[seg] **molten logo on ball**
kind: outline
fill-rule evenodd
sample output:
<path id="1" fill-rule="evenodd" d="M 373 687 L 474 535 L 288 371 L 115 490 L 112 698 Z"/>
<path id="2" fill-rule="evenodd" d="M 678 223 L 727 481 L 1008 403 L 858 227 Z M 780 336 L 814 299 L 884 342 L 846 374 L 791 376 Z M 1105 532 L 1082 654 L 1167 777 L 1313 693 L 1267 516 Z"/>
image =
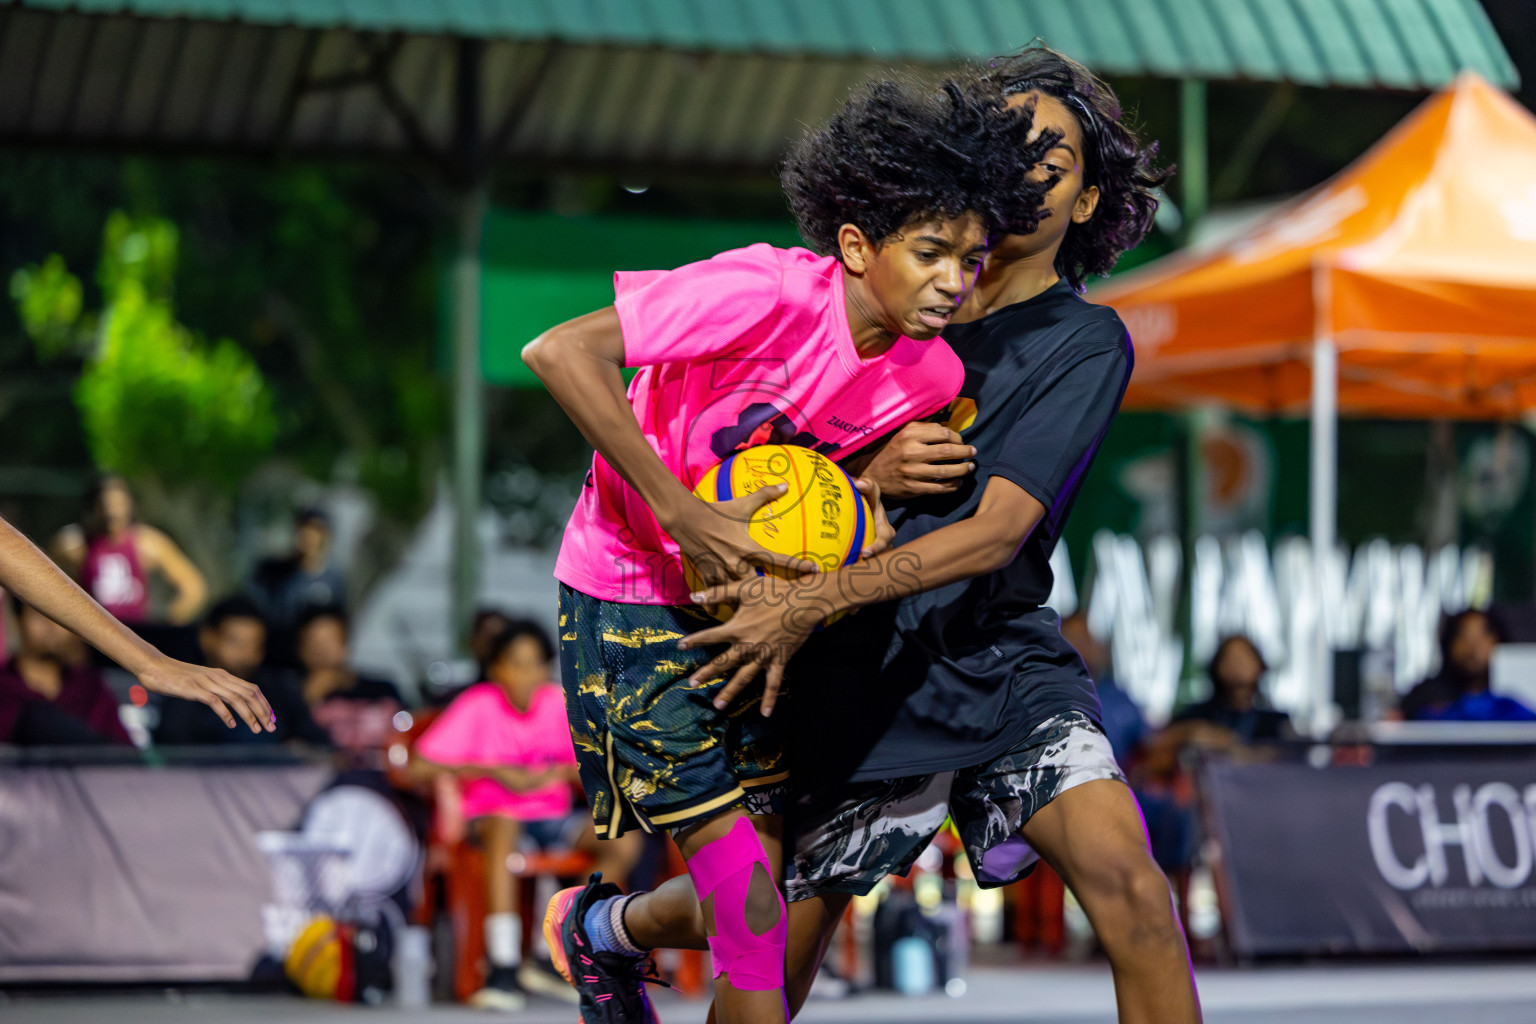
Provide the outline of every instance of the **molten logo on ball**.
<path id="1" fill-rule="evenodd" d="M 760 445 L 732 455 L 703 475 L 693 492 L 700 498 L 713 503 L 728 501 L 779 483 L 787 484 L 787 493 L 759 509 L 747 523 L 750 536 L 768 551 L 814 561 L 829 570 L 857 561 L 861 551 L 873 540 L 873 512 L 844 469 L 815 451 L 794 445 Z M 703 579 L 685 557 L 684 568 L 690 587 L 700 589 Z M 777 576 L 789 575 L 782 571 L 773 570 Z"/>

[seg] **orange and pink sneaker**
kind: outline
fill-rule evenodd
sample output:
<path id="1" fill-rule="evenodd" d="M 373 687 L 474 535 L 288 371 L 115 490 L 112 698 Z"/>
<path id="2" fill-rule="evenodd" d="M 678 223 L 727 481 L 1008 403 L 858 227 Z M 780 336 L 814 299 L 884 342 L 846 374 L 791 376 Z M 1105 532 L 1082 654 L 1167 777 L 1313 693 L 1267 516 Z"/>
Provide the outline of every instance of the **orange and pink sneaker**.
<path id="1" fill-rule="evenodd" d="M 595 903 L 622 894 L 617 886 L 601 882 L 601 873 L 594 873 L 585 886 L 563 889 L 550 898 L 542 928 L 554 967 L 576 990 L 580 998 L 580 1013 L 582 1024 L 659 1024 L 645 987 L 647 983 L 668 985 L 655 974 L 655 963 L 650 957 L 595 950 L 584 926 L 585 916 Z"/>

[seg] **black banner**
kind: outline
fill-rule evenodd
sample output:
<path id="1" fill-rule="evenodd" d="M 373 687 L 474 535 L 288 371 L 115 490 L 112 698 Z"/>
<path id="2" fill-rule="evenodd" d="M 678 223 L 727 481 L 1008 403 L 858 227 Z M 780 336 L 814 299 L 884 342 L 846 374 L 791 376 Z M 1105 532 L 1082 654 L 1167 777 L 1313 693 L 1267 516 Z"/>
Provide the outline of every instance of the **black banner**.
<path id="1" fill-rule="evenodd" d="M 1299 954 L 1536 949 L 1536 758 L 1512 756 L 1393 761 L 1365 767 L 1314 767 L 1304 764 L 1206 762 L 1200 769 L 1201 806 L 1210 836 L 1217 841 L 1217 870 L 1229 940 L 1238 956 Z"/>

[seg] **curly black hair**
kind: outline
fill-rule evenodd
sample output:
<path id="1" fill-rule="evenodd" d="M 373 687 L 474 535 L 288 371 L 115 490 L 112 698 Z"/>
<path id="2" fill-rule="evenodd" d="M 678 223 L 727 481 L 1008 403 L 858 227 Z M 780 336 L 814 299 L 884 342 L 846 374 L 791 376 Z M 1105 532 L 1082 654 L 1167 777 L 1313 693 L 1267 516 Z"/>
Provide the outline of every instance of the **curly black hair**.
<path id="1" fill-rule="evenodd" d="M 853 223 L 879 245 L 913 222 L 935 216 L 949 219 L 974 211 L 990 235 L 1033 232 L 1039 223 L 1041 201 L 1053 182 L 1030 182 L 1026 175 L 1058 139 L 1053 132 L 1031 142 L 1032 116 L 1029 111 L 1008 109 L 1002 95 L 948 81 L 938 90 L 888 78 L 866 83 L 823 127 L 807 133 L 791 148 L 782 167 L 781 182 L 792 213 L 807 244 L 820 254 L 840 256 L 837 234 L 843 224 Z"/>
<path id="2" fill-rule="evenodd" d="M 1085 142 L 1084 183 L 1099 188 L 1099 200 L 1093 216 L 1084 223 L 1070 225 L 1057 255 L 1057 271 L 1080 293 L 1088 275 L 1107 276 L 1123 252 L 1137 246 L 1150 230 L 1159 201 L 1157 191 L 1171 176 L 1174 168 L 1157 166 L 1158 145 L 1143 142 L 1136 130 L 1122 119 L 1121 107 L 1113 90 L 1077 61 L 1038 44 L 1011 56 L 997 58 L 977 70 L 974 85 L 1003 98 L 1037 91 L 1058 98 L 1077 119 Z"/>

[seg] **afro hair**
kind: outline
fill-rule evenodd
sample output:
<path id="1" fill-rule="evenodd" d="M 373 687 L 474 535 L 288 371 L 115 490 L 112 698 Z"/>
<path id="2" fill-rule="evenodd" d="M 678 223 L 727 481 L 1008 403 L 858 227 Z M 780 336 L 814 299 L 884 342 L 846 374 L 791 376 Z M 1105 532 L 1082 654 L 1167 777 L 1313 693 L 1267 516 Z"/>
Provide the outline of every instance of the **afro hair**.
<path id="1" fill-rule="evenodd" d="M 1081 64 L 1045 46 L 1032 46 L 1017 54 L 995 59 L 979 70 L 970 86 L 1003 98 L 1032 91 L 1050 95 L 1061 101 L 1077 119 L 1086 144 L 1084 184 L 1099 187 L 1098 207 L 1088 221 L 1070 226 L 1057 255 L 1057 270 L 1079 292 L 1089 275 L 1106 276 L 1124 252 L 1138 245 L 1150 230 L 1159 201 L 1157 190 L 1172 176 L 1172 168 L 1156 166 L 1157 145 L 1144 143 L 1135 129 L 1123 121 L 1120 104 L 1113 90 Z"/>
<path id="2" fill-rule="evenodd" d="M 907 225 L 932 217 L 951 219 L 974 211 L 990 236 L 1032 232 L 1038 225 L 1043 197 L 1054 181 L 1030 182 L 1026 175 L 1058 139 L 1053 132 L 1031 142 L 1032 116 L 1028 110 L 1009 109 L 1000 94 L 947 81 L 939 90 L 885 78 L 863 85 L 823 127 L 807 133 L 791 148 L 782 167 L 781 182 L 792 213 L 807 244 L 820 254 L 839 256 L 838 232 L 844 224 L 853 224 L 878 245 Z"/>

